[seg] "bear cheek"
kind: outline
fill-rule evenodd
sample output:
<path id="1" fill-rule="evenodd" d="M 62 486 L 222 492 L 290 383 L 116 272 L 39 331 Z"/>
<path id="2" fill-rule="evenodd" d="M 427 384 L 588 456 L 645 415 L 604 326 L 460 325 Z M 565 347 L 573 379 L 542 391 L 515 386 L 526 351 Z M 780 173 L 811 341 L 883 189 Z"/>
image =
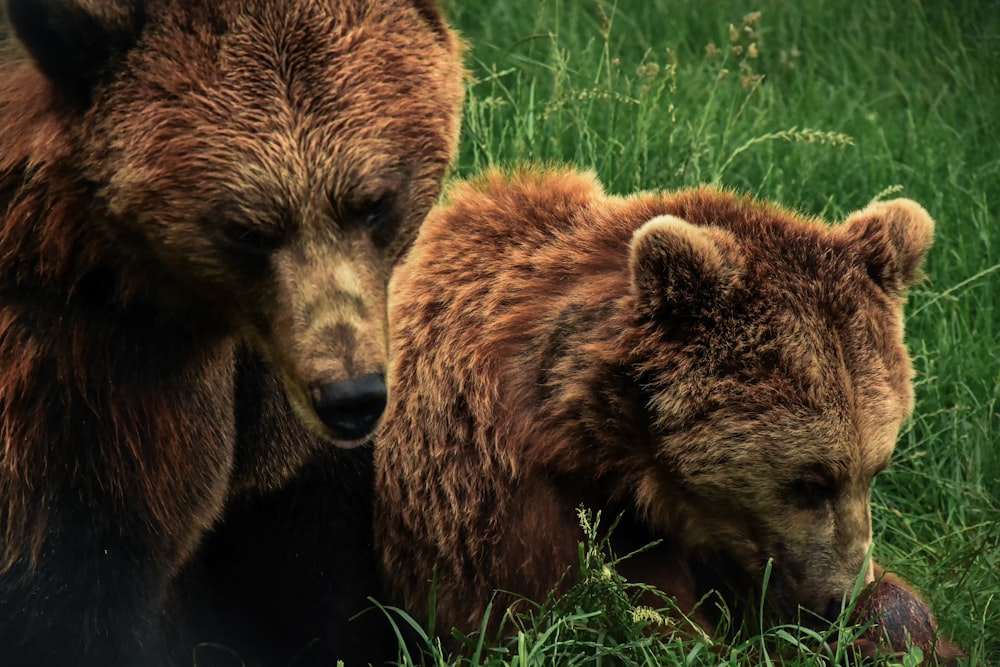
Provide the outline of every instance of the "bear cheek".
<path id="1" fill-rule="evenodd" d="M 190 302 L 199 304 L 200 312 L 230 327 L 240 327 L 246 323 L 245 311 L 257 309 L 258 305 L 267 299 L 267 287 L 269 283 L 270 261 L 266 253 L 249 256 L 229 251 L 219 239 L 205 233 L 201 224 L 190 220 L 178 219 L 140 214 L 130 222 L 128 218 L 111 223 L 114 227 L 111 232 L 121 249 L 122 254 L 139 265 L 149 282 L 150 291 L 162 291 L 166 294 L 183 293 Z"/>
<path id="2" fill-rule="evenodd" d="M 164 259 L 169 269 L 175 276 L 215 309 L 215 315 L 232 327 L 242 329 L 267 320 L 273 311 L 269 305 L 274 300 L 272 260 L 267 252 L 246 256 L 241 253 L 234 254 L 221 248 L 215 243 L 208 243 L 194 252 L 178 248 Z"/>
<path id="3" fill-rule="evenodd" d="M 679 536 L 687 548 L 697 551 L 714 551 L 732 544 L 736 541 L 745 541 L 746 530 L 741 526 L 731 521 L 735 516 L 718 497 L 718 489 L 712 485 L 700 484 L 698 477 L 690 480 L 679 477 L 674 466 L 664 468 L 652 467 L 639 481 L 636 491 L 636 505 L 642 512 L 650 526 L 659 533 Z"/>

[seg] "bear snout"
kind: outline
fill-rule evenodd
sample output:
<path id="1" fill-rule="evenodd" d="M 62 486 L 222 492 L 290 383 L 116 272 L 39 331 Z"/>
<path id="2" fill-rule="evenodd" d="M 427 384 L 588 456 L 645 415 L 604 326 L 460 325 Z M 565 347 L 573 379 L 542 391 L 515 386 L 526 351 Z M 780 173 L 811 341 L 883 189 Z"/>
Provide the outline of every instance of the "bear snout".
<path id="1" fill-rule="evenodd" d="M 387 392 L 384 373 L 370 373 L 361 376 L 312 386 L 310 393 L 313 408 L 322 423 L 330 430 L 333 437 L 338 440 L 351 441 L 359 440 L 371 434 L 374 430 L 385 409 L 387 402 Z"/>
<path id="2" fill-rule="evenodd" d="M 845 596 L 833 597 L 828 598 L 821 612 L 822 618 L 829 623 L 834 623 L 842 612 L 845 600 Z"/>
<path id="3" fill-rule="evenodd" d="M 830 592 L 825 595 L 821 593 L 817 594 L 806 602 L 801 603 L 801 611 L 808 612 L 801 615 L 802 620 L 820 629 L 837 621 L 851 597 L 851 589 L 847 588 L 838 594 Z"/>

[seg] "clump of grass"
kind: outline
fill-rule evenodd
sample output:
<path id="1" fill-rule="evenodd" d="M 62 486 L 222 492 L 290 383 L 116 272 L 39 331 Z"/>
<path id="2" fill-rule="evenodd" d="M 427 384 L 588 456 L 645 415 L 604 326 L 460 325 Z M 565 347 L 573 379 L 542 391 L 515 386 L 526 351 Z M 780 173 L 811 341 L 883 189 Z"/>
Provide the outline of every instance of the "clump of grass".
<path id="1" fill-rule="evenodd" d="M 517 664 L 605 664 L 612 665 L 643 664 L 660 664 L 671 649 L 662 638 L 676 635 L 686 637 L 691 645 L 700 643 L 703 649 L 712 647 L 712 639 L 678 609 L 671 599 L 648 585 L 628 582 L 617 570 L 618 563 L 635 554 L 615 555 L 610 548 L 610 536 L 616 524 L 601 530 L 601 515 L 582 508 L 576 513 L 584 536 L 578 547 L 578 561 L 573 584 L 561 595 L 553 594 L 542 604 L 522 600 L 522 610 L 512 615 L 510 626 L 516 629 L 518 655 L 531 661 L 519 660 Z M 521 647 L 527 644 L 534 645 L 535 651 L 524 654 Z M 559 638 L 554 642 L 547 641 L 548 637 Z"/>
<path id="2" fill-rule="evenodd" d="M 705 55 L 708 60 L 720 59 L 724 62 L 735 58 L 739 74 L 738 83 L 744 88 L 752 88 L 761 84 L 764 79 L 764 75 L 756 71 L 755 64 L 759 56 L 758 40 L 758 28 L 762 15 L 758 10 L 745 15 L 742 20 L 740 29 L 730 22 L 728 29 L 728 45 L 723 49 L 718 48 L 714 42 L 709 42 L 705 48 Z M 722 66 L 716 78 L 720 81 L 727 79 L 731 73 L 728 67 Z"/>
<path id="3" fill-rule="evenodd" d="M 838 620 L 822 632 L 797 625 L 764 625 L 767 576 L 758 601 L 757 613 L 742 619 L 733 619 L 723 602 L 713 596 L 700 603 L 716 605 L 723 619 L 716 633 L 705 632 L 676 606 L 671 598 L 647 585 L 627 581 L 617 570 L 618 563 L 632 555 L 618 556 L 611 551 L 609 538 L 615 526 L 600 530 L 601 514 L 579 509 L 578 518 L 583 532 L 573 584 L 562 594 L 553 594 L 543 603 L 523 599 L 508 611 L 487 605 L 480 631 L 469 636 L 452 631 L 453 652 L 429 629 L 398 608 L 379 607 L 395 627 L 401 643 L 399 666 L 432 665 L 438 667 L 541 667 L 588 666 L 599 667 L 728 665 L 746 667 L 765 664 L 829 666 L 855 664 L 858 656 L 853 644 L 868 626 L 857 626 L 848 621 L 863 584 L 859 578 L 852 597 Z M 919 648 L 913 648 L 900 654 L 876 656 L 865 664 L 872 666 L 916 666 L 924 658 Z M 503 621 L 494 635 L 488 634 L 491 614 L 503 613 Z M 408 643 L 402 640 L 407 633 L 417 641 Z M 660 606 L 647 604 L 656 599 Z"/>

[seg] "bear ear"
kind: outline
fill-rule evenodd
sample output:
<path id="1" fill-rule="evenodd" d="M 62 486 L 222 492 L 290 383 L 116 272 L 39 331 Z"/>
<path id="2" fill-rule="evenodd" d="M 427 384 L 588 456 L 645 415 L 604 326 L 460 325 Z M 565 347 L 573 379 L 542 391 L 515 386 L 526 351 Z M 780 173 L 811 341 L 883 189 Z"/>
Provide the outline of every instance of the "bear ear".
<path id="1" fill-rule="evenodd" d="M 716 307 L 719 299 L 725 295 L 738 278 L 742 265 L 738 258 L 736 241 L 729 232 L 716 228 L 698 227 L 672 215 L 662 215 L 647 221 L 634 233 L 631 243 L 630 265 L 633 294 L 637 297 L 639 308 L 652 317 L 695 317 Z"/>
<path id="2" fill-rule="evenodd" d="M 8 13 L 10 24 L 41 70 L 53 83 L 58 91 L 72 102 L 84 105 L 89 101 L 91 92 L 103 73 L 129 50 L 137 40 L 145 22 L 145 0 L 121 0 L 102 2 L 83 0 L 8 0 Z"/>
<path id="3" fill-rule="evenodd" d="M 837 231 L 844 235 L 864 264 L 873 281 L 888 293 L 898 296 L 923 276 L 920 269 L 924 256 L 933 243 L 934 222 L 926 211 L 918 204 L 908 199 L 897 199 L 883 202 L 875 202 L 864 209 L 850 215 Z"/>

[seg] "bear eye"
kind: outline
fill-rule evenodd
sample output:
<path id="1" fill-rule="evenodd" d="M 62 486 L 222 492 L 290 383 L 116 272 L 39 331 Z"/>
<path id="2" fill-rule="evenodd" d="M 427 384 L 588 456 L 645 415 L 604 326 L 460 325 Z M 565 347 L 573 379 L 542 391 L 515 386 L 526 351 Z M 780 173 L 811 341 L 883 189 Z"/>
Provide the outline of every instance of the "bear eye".
<path id="1" fill-rule="evenodd" d="M 273 229 L 254 227 L 232 223 L 225 223 L 220 226 L 221 234 L 232 249 L 246 255 L 259 257 L 268 256 L 281 246 L 284 240 L 283 235 L 276 233 Z"/>
<path id="2" fill-rule="evenodd" d="M 818 510 L 825 507 L 836 499 L 839 489 L 836 481 L 832 475 L 818 471 L 808 471 L 789 484 L 787 490 L 789 498 L 794 505 L 804 510 Z"/>
<path id="3" fill-rule="evenodd" d="M 249 269 L 256 271 L 266 268 L 268 261 L 273 253 L 285 242 L 285 237 L 274 229 L 244 225 L 236 223 L 216 223 L 215 229 L 223 250 L 237 259 Z"/>
<path id="4" fill-rule="evenodd" d="M 252 224 L 249 220 L 255 219 L 247 216 L 248 205 L 224 198 L 200 219 L 200 223 L 222 252 L 230 255 L 233 259 L 254 265 L 253 269 L 264 265 L 274 251 L 285 243 L 287 236 L 286 231 L 289 227 L 287 215 L 275 216 L 275 221 L 271 224 Z M 267 205 L 257 205 L 253 210 L 263 210 Z"/>
<path id="5" fill-rule="evenodd" d="M 390 193 L 385 193 L 373 199 L 356 206 L 352 212 L 352 216 L 361 224 L 369 230 L 374 230 L 381 226 L 390 216 L 394 211 L 395 197 Z"/>

